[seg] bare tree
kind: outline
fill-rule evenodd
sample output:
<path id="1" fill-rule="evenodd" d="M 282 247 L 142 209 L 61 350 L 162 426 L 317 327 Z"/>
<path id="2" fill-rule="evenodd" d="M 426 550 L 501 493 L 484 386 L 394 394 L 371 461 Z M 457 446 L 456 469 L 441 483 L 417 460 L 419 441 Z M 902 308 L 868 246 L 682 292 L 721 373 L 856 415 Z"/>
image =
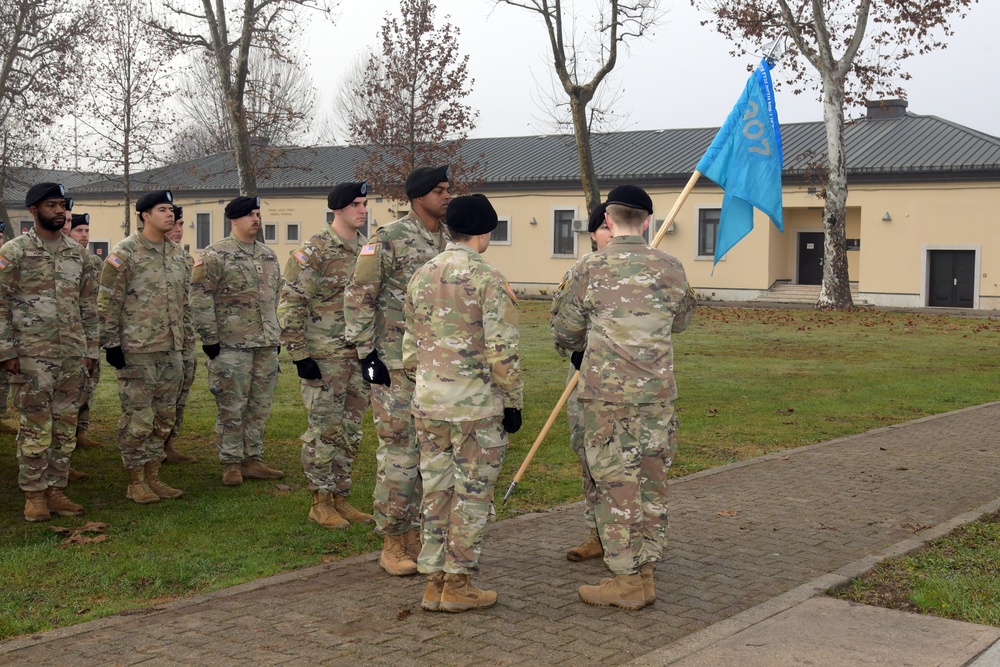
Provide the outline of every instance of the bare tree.
<path id="1" fill-rule="evenodd" d="M 623 3 L 618 0 L 599 0 L 596 4 L 597 17 L 590 23 L 589 29 L 582 29 L 579 34 L 574 30 L 574 26 L 586 24 L 585 20 L 578 21 L 571 8 L 564 11 L 562 0 L 497 0 L 497 4 L 504 4 L 524 9 L 539 15 L 546 28 L 553 60 L 554 72 L 569 100 L 569 108 L 580 167 L 581 180 L 589 214 L 600 204 L 600 189 L 594 165 L 590 131 L 591 123 L 588 107 L 604 81 L 616 66 L 620 43 L 644 36 L 660 19 L 659 0 L 633 0 Z"/>
<path id="2" fill-rule="evenodd" d="M 395 200 L 405 200 L 404 179 L 415 166 L 448 163 L 453 187 L 460 193 L 478 181 L 479 159 L 467 160 L 461 153 L 462 144 L 474 126 L 479 113 L 463 102 L 474 83 L 467 73 L 468 56 L 459 55 L 458 41 L 459 29 L 446 21 L 435 24 L 435 6 L 428 0 L 400 0 L 401 19 L 387 14 L 381 29 L 381 52 L 369 54 L 362 70 L 356 70 L 341 88 L 350 94 L 341 94 L 341 103 L 351 142 L 358 144 L 364 152 L 363 162 L 357 166 L 357 175 L 370 183 L 373 191 Z"/>
<path id="3" fill-rule="evenodd" d="M 743 54 L 760 44 L 787 35 L 792 40 L 788 54 L 781 62 L 787 70 L 786 78 L 795 93 L 818 87 L 822 102 L 828 157 L 823 212 L 825 237 L 822 285 L 817 308 L 845 309 L 852 308 L 846 250 L 846 204 L 848 192 L 844 131 L 846 106 L 861 103 L 873 95 L 905 96 L 905 92 L 895 81 L 910 78 L 901 68 L 905 58 L 947 47 L 944 38 L 951 36 L 950 17 L 961 16 L 975 0 L 938 0 L 922 3 L 895 1 L 874 3 L 870 0 L 691 0 L 693 5 L 711 12 L 716 30 L 737 43 L 736 53 Z"/>

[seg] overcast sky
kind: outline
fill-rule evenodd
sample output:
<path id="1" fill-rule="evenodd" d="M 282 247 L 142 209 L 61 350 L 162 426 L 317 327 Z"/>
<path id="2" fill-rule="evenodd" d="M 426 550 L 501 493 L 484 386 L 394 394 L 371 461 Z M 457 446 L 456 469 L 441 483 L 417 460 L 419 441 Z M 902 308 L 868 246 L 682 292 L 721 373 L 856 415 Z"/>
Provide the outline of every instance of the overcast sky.
<path id="1" fill-rule="evenodd" d="M 621 54 L 611 83 L 615 108 L 627 117 L 614 128 L 629 130 L 720 126 L 741 92 L 748 75 L 746 66 L 756 59 L 729 57 L 731 45 L 711 29 L 699 25 L 700 13 L 686 0 L 663 1 L 669 12 L 651 37 L 634 42 Z M 553 131 L 539 105 L 545 98 L 539 87 L 551 88 L 548 43 L 538 15 L 509 6 L 496 6 L 492 0 L 437 0 L 437 16 L 461 28 L 461 51 L 470 56 L 469 69 L 475 81 L 469 103 L 481 112 L 473 137 L 545 134 Z M 914 78 L 905 84 L 911 113 L 935 115 L 995 136 L 1000 136 L 1000 77 L 997 73 L 998 44 L 995 33 L 1000 25 L 1000 1 L 983 0 L 971 9 L 966 19 L 955 23 L 955 33 L 947 49 L 911 59 L 906 66 Z M 342 0 L 335 23 L 313 20 L 300 43 L 310 58 L 312 73 L 323 104 L 329 109 L 342 75 L 361 50 L 374 45 L 385 13 L 399 10 L 395 0 Z M 814 95 L 795 95 L 778 89 L 777 108 L 781 123 L 821 120 L 822 108 Z"/>

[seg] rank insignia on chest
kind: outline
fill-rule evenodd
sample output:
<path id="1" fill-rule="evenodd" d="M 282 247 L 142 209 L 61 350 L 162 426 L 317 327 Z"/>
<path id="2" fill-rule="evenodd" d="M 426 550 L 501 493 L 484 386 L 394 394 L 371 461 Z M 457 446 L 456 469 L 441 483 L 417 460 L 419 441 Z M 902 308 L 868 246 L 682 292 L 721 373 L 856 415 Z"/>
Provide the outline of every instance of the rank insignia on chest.
<path id="1" fill-rule="evenodd" d="M 0 271 L 5 271 L 11 266 L 11 262 L 6 258 L 0 254 Z"/>
<path id="2" fill-rule="evenodd" d="M 310 260 L 310 253 L 302 249 L 294 251 L 293 256 L 298 263 L 303 267 L 307 266 Z"/>
<path id="3" fill-rule="evenodd" d="M 111 265 L 116 269 L 120 269 L 124 263 L 122 259 L 115 254 L 110 254 L 107 259 L 106 262 Z"/>
<path id="4" fill-rule="evenodd" d="M 361 248 L 360 252 L 360 256 L 370 256 L 376 254 L 376 244 L 367 244 Z"/>

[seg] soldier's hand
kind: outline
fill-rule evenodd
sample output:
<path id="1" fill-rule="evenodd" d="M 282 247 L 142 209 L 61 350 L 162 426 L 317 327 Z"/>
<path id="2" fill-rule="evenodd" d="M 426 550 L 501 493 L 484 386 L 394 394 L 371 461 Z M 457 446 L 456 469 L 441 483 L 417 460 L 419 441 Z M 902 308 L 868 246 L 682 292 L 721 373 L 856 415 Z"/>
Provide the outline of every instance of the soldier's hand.
<path id="1" fill-rule="evenodd" d="M 107 363 L 118 370 L 125 368 L 126 364 L 125 357 L 121 346 L 114 346 L 116 347 L 106 348 L 105 352 Z"/>
<path id="2" fill-rule="evenodd" d="M 219 343 L 208 345 L 202 345 L 203 350 L 210 360 L 214 360 L 221 352 L 221 344 Z"/>
<path id="3" fill-rule="evenodd" d="M 504 413 L 502 423 L 504 430 L 509 434 L 516 433 L 521 427 L 522 423 L 521 410 L 516 408 L 504 408 Z"/>
<path id="4" fill-rule="evenodd" d="M 294 362 L 296 366 L 298 375 L 301 379 L 310 380 L 322 380 L 322 373 L 317 363 L 311 358 L 311 357 L 300 360 L 295 360 Z"/>
<path id="5" fill-rule="evenodd" d="M 578 371 L 580 370 L 584 354 L 584 351 L 574 351 L 571 355 L 571 362 L 574 368 Z"/>
<path id="6" fill-rule="evenodd" d="M 365 357 L 361 362 L 364 380 L 373 384 L 380 384 L 390 388 L 391 380 L 388 369 L 378 357 L 377 351 L 373 350 L 370 354 Z"/>
<path id="7" fill-rule="evenodd" d="M 0 365 L 6 371 L 12 374 L 16 375 L 20 373 L 20 366 L 18 357 L 14 357 L 14 358 L 3 361 Z"/>
<path id="8" fill-rule="evenodd" d="M 84 363 L 85 369 L 88 375 L 92 374 L 95 363 L 94 359 L 88 358 L 84 358 Z"/>

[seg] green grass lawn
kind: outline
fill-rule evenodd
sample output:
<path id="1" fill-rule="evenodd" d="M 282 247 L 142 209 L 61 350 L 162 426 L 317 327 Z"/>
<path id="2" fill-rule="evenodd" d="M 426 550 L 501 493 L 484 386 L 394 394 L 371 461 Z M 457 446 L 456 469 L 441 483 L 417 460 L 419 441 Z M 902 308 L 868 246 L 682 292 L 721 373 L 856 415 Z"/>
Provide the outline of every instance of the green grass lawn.
<path id="1" fill-rule="evenodd" d="M 197 463 L 163 467 L 161 478 L 186 492 L 184 498 L 143 507 L 125 499 L 126 478 L 113 439 L 119 409 L 112 371 L 106 365 L 93 409 L 95 434 L 107 444 L 74 453 L 74 467 L 92 475 L 89 480 L 72 484 L 67 495 L 87 507 L 87 515 L 32 525 L 22 520 L 23 496 L 17 487 L 14 436 L 0 434 L 0 573 L 0 639 L 70 624 L 217 589 L 276 573 L 374 550 L 382 544 L 370 527 L 355 526 L 343 531 L 326 530 L 307 520 L 310 498 L 299 460 L 300 440 L 306 421 L 293 364 L 283 355 L 282 373 L 266 435 L 266 461 L 287 473 L 279 482 L 249 481 L 236 488 L 223 488 L 214 448 L 214 404 L 200 366 L 178 448 L 198 456 Z M 1000 324 L 997 320 L 869 311 L 831 313 L 808 310 L 702 309 L 689 330 L 675 338 L 681 446 L 671 474 L 678 476 L 775 451 L 796 447 L 1000 398 L 996 381 L 1000 367 Z M 523 429 L 514 436 L 496 489 L 501 497 L 566 384 L 568 363 L 554 352 L 549 341 L 547 302 L 522 302 L 522 367 L 526 388 Z M 581 499 L 578 463 L 570 449 L 565 418 L 559 418 L 508 505 L 498 508 L 500 518 Z M 352 503 L 369 512 L 374 474 L 375 436 L 369 415 L 355 467 Z M 64 536 L 51 530 L 51 526 L 80 527 L 90 520 L 107 524 L 105 541 L 63 546 Z"/>

